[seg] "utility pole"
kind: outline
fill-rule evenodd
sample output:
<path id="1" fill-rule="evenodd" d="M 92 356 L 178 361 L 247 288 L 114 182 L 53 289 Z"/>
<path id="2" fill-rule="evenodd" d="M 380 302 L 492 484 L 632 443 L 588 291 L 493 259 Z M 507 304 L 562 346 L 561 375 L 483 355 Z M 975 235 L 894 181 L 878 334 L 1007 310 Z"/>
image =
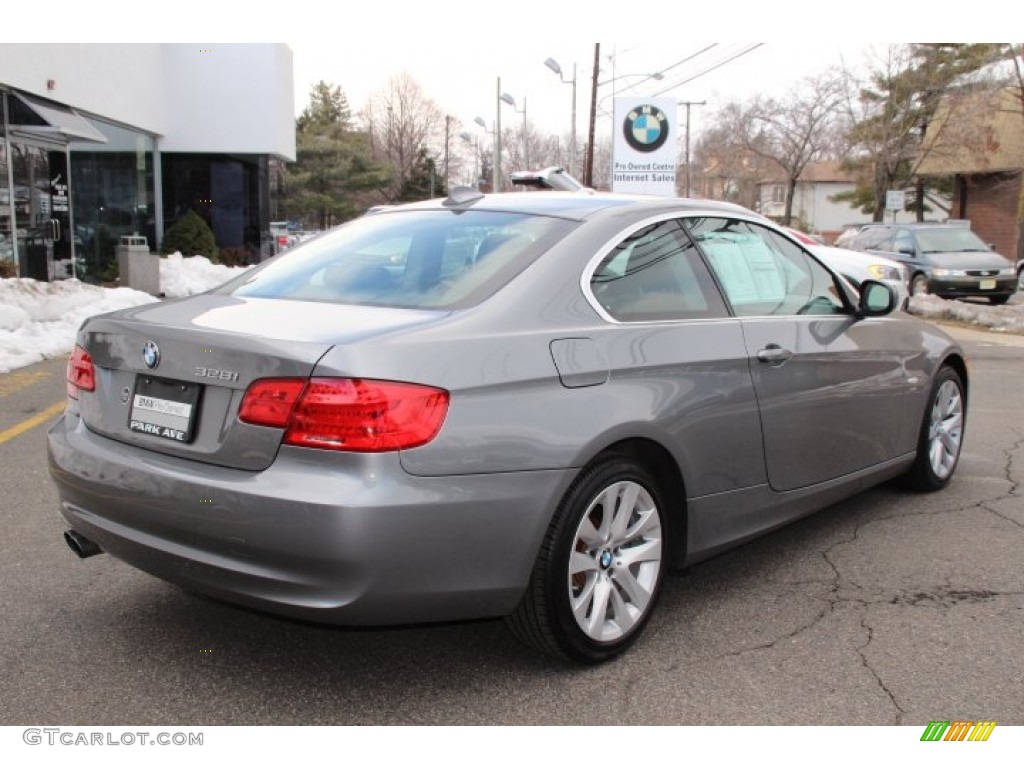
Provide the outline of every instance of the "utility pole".
<path id="1" fill-rule="evenodd" d="M 593 187 L 593 173 L 594 151 L 596 116 L 599 67 L 600 44 L 595 42 L 591 95 L 588 136 L 583 184 L 587 187 Z"/>
<path id="2" fill-rule="evenodd" d="M 691 173 L 690 150 L 690 110 L 692 106 L 703 106 L 707 104 L 706 100 L 699 102 L 683 101 L 677 102 L 678 105 L 685 106 L 686 110 L 685 135 L 685 197 L 691 197 Z"/>

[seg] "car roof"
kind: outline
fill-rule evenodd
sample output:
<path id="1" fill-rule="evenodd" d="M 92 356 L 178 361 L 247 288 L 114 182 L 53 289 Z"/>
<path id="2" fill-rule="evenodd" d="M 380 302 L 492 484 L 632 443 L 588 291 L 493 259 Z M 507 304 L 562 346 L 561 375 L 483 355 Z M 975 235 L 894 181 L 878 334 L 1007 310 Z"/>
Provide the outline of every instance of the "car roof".
<path id="1" fill-rule="evenodd" d="M 669 198 L 615 193 L 542 191 L 489 194 L 479 193 L 458 198 L 453 190 L 453 197 L 392 206 L 370 215 L 386 215 L 409 210 L 481 210 L 553 216 L 581 221 L 601 211 L 629 206 L 653 214 L 665 211 L 690 211 L 730 213 L 756 217 L 752 211 L 732 203 L 690 198 Z"/>

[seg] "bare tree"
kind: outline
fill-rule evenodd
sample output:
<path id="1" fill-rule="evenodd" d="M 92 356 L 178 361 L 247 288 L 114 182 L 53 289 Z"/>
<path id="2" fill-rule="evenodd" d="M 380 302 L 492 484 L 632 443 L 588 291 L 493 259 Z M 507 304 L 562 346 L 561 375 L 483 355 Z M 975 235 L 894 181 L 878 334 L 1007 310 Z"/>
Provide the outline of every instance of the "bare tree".
<path id="1" fill-rule="evenodd" d="M 790 224 L 795 189 L 799 178 L 809 164 L 829 156 L 836 146 L 839 109 L 843 96 L 842 81 L 838 73 L 828 72 L 817 76 L 806 78 L 784 99 L 759 96 L 745 104 L 735 103 L 726 106 L 720 114 L 725 126 L 744 150 L 773 164 L 783 173 L 786 184 L 785 208 L 783 223 Z"/>
<path id="2" fill-rule="evenodd" d="M 444 112 L 423 91 L 419 84 L 407 73 L 392 77 L 386 87 L 372 96 L 360 115 L 370 135 L 375 159 L 388 165 L 393 169 L 393 177 L 381 191 L 390 202 L 396 199 L 414 173 L 422 149 L 432 158 L 443 157 L 447 131 L 452 132 L 451 122 L 446 123 Z"/>
<path id="3" fill-rule="evenodd" d="M 724 127 L 725 121 L 719 116 L 713 120 L 713 127 L 702 134 L 695 144 L 692 159 L 692 192 L 699 197 L 729 201 L 754 209 L 758 201 L 758 183 L 770 175 L 776 166 L 775 162 L 748 151 L 732 132 Z M 684 183 L 680 177 L 678 184 Z"/>

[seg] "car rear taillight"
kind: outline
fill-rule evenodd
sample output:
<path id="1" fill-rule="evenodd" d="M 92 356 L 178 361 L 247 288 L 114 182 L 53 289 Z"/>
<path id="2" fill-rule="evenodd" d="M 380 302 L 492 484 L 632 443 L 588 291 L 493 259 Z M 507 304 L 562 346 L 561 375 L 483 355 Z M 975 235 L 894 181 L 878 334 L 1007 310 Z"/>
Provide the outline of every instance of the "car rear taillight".
<path id="1" fill-rule="evenodd" d="M 69 397 L 77 399 L 81 390 L 91 392 L 95 390 L 95 370 L 91 356 L 84 348 L 76 345 L 72 354 L 69 358 L 66 371 L 67 393 Z"/>
<path id="2" fill-rule="evenodd" d="M 239 413 L 239 419 L 244 422 L 264 426 L 282 428 L 288 426 L 291 415 L 307 383 L 306 379 L 265 379 L 253 382 L 246 391 Z"/>
<path id="3" fill-rule="evenodd" d="M 406 449 L 427 444 L 439 432 L 447 413 L 449 394 L 445 390 L 416 384 L 361 379 L 313 378 L 307 381 L 300 379 L 264 379 L 253 383 L 245 394 L 238 417 L 244 422 L 271 427 L 288 427 L 282 442 L 290 445 L 356 452 L 379 452 Z"/>

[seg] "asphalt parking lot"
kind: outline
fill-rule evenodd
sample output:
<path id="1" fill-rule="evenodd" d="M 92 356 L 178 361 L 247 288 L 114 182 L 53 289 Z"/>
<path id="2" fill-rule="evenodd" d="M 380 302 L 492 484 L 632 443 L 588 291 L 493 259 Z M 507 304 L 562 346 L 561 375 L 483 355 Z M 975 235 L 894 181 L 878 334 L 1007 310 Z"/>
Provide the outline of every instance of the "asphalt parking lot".
<path id="1" fill-rule="evenodd" d="M 3 464 L 3 559 L 0 563 L 0 667 L 5 671 L 0 724 L 352 725 L 357 724 L 736 724 L 923 725 L 934 719 L 996 720 L 1003 725 L 1024 725 L 1024 643 L 1024 570 L 1021 566 L 1024 543 L 1024 338 L 957 330 L 970 356 L 972 385 L 965 450 L 954 483 L 939 495 L 913 495 L 887 484 L 669 579 L 649 631 L 625 657 L 597 668 L 577 668 L 521 648 L 498 621 L 382 630 L 344 630 L 282 620 L 192 595 L 104 556 L 79 561 L 66 547 L 45 460 L 45 426 L 63 395 L 63 361 L 53 360 L 0 377 L 0 460 Z"/>

